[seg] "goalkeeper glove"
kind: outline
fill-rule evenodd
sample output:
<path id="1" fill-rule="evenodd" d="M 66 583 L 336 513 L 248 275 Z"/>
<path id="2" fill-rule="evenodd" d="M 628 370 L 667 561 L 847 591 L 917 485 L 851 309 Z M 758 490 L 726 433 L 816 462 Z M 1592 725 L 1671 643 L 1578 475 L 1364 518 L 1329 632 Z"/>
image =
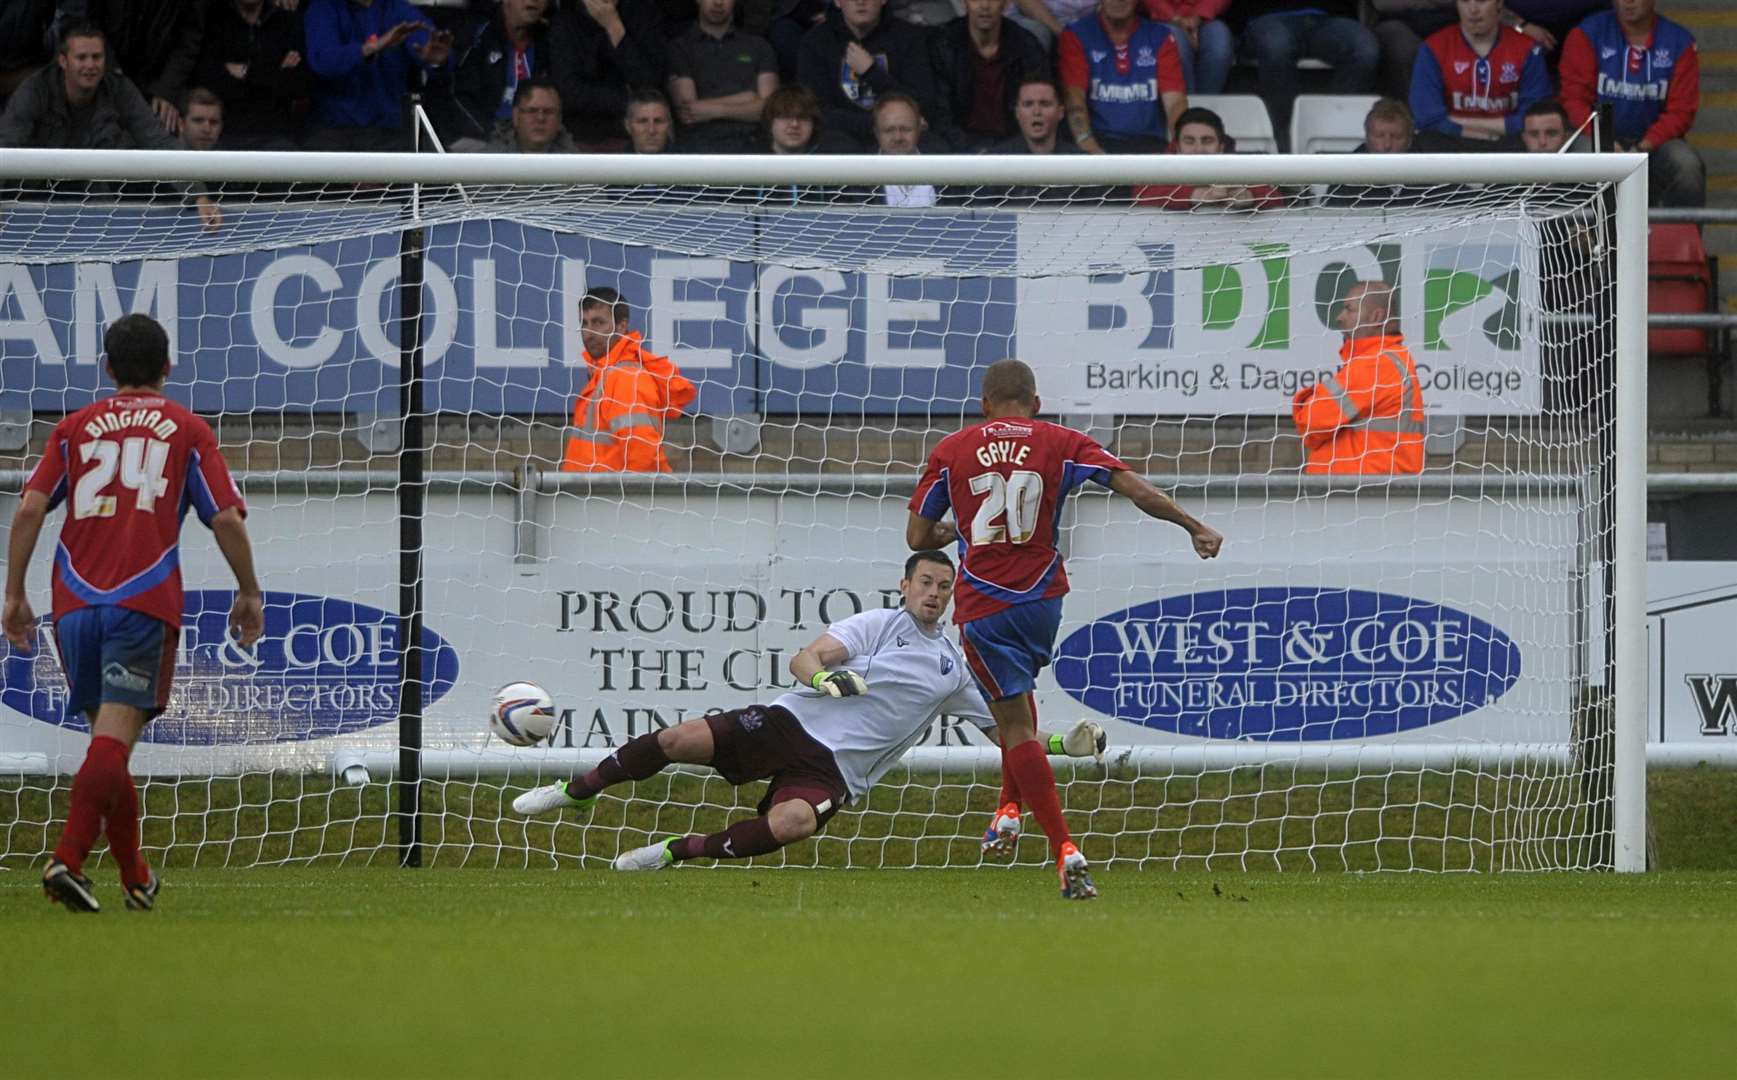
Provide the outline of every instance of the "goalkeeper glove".
<path id="1" fill-rule="evenodd" d="M 1107 745 L 1107 735 L 1102 726 L 1093 721 L 1081 719 L 1072 726 L 1067 733 L 1050 735 L 1048 750 L 1053 754 L 1064 754 L 1075 757 L 1092 757 L 1102 763 Z"/>
<path id="2" fill-rule="evenodd" d="M 835 698 L 842 698 L 865 694 L 868 688 L 866 683 L 858 673 L 847 670 L 817 672 L 811 682 L 812 687 Z"/>

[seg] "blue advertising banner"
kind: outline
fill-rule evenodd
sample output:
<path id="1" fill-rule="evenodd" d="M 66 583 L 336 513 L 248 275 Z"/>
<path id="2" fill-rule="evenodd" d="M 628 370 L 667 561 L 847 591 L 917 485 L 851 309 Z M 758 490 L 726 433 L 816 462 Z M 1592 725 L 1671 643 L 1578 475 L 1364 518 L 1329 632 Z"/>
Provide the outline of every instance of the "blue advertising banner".
<path id="1" fill-rule="evenodd" d="M 1507 414 L 1538 411 L 1536 246 L 1524 227 L 1448 219 L 1400 238 L 1368 244 L 1330 212 L 1214 219 L 1138 212 L 789 210 L 644 206 L 631 210 L 548 211 L 557 227 L 500 218 L 428 225 L 423 327 L 428 407 L 446 413 L 565 415 L 590 377 L 578 335 L 578 303 L 588 287 L 615 286 L 633 309 L 632 325 L 700 387 L 697 413 L 904 414 L 928 418 L 974 412 L 976 373 L 996 359 L 1017 354 L 1036 365 L 1047 401 L 1066 410 L 1151 414 L 1288 413 L 1292 394 L 1338 366 L 1334 306 L 1349 281 L 1389 281 L 1431 411 Z M 74 210 L 26 204 L 10 207 L 0 223 L 0 408 L 55 412 L 81 407 L 104 390 L 98 364 L 102 328 L 126 312 L 148 311 L 170 327 L 176 353 L 169 394 L 201 412 L 272 410 L 393 414 L 398 408 L 398 210 L 245 207 L 228 211 L 220 235 L 189 234 L 184 213 L 121 206 Z"/>
<path id="2" fill-rule="evenodd" d="M 397 614 L 335 597 L 275 591 L 265 593 L 265 630 L 254 652 L 243 651 L 226 629 L 234 593 L 226 590 L 187 591 L 169 710 L 145 729 L 144 742 L 180 745 L 258 744 L 316 739 L 362 731 L 397 719 L 400 656 Z M 52 652 L 53 638 L 47 617 L 41 620 L 37 652 L 26 656 L 0 641 L 0 704 L 45 723 L 85 730 L 85 718 L 65 712 L 68 690 L 61 664 Z M 460 671 L 458 651 L 430 627 L 422 635 L 427 683 L 425 705 L 435 704 L 455 687 Z"/>

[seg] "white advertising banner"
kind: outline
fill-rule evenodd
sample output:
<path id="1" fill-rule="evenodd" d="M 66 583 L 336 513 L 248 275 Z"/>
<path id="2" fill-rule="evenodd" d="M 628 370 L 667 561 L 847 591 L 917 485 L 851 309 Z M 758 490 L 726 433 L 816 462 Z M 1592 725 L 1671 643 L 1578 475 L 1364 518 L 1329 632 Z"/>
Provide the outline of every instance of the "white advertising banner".
<path id="1" fill-rule="evenodd" d="M 1648 563 L 1649 703 L 1649 741 L 1662 743 L 1727 744 L 1737 735 L 1737 562 L 1683 561 Z"/>
<path id="2" fill-rule="evenodd" d="M 1562 743 L 1582 659 L 1575 579 L 1576 519 L 1564 495 L 1494 502 L 1373 492 L 1276 498 L 1229 486 L 1190 505 L 1228 537 L 1220 560 L 1199 562 L 1180 530 L 1146 520 L 1123 501 L 1092 493 L 1075 500 L 1067 536 L 1072 584 L 1056 654 L 1038 689 L 1041 725 L 1059 731 L 1083 715 L 1103 721 L 1117 744 L 1440 742 Z M 481 748 L 494 688 L 524 679 L 550 688 L 564 718 L 555 745 L 602 747 L 706 711 L 769 700 L 790 686 L 788 659 L 839 617 L 897 602 L 906 511 L 903 493 L 789 492 L 774 495 L 695 485 L 648 494 L 532 497 L 532 526 L 520 528 L 513 493 L 431 496 L 427 519 L 425 668 L 431 683 L 424 742 L 430 747 Z M 249 519 L 268 596 L 267 638 L 251 657 L 222 636 L 231 583 L 208 536 L 189 526 L 183 560 L 189 593 L 175 700 L 139 750 L 144 771 L 327 766 L 336 747 L 392 747 L 399 646 L 395 499 L 390 495 L 254 494 Z M 64 685 L 48 650 L 33 658 L 0 653 L 0 751 L 63 756 L 75 766 L 84 735 L 63 725 Z M 29 576 L 32 594 L 44 614 L 51 528 Z M 952 724 L 930 734 L 930 745 L 982 740 Z"/>
<path id="3" fill-rule="evenodd" d="M 1346 246 L 1345 235 L 1367 234 L 1367 215 L 1350 215 L 1356 229 L 1336 225 L 1333 212 L 1315 212 L 1304 222 L 1265 215 L 1168 214 L 1080 216 L 1066 239 L 1072 257 L 1061 260 L 1055 228 L 1041 218 L 1023 219 L 1019 236 L 1021 267 L 1017 337 L 1021 358 L 1035 365 L 1046 402 L 1058 410 L 1106 413 L 1289 414 L 1292 395 L 1338 369 L 1342 336 L 1332 323 L 1337 304 L 1352 281 L 1385 281 L 1394 286 L 1399 326 L 1416 364 L 1428 412 L 1452 415 L 1525 415 L 1540 411 L 1539 272 L 1536 225 L 1492 216 L 1477 219 L 1410 216 L 1382 241 Z M 1052 268 L 1079 264 L 1085 251 L 1103 271 L 1085 274 Z M 1173 267 L 1135 275 L 1115 270 L 1126 265 Z"/>

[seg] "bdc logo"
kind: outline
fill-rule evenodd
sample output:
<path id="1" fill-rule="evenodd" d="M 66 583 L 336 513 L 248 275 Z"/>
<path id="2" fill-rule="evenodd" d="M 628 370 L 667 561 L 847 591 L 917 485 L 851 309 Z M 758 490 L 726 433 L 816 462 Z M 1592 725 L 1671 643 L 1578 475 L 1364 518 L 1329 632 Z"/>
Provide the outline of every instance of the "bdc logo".
<path id="1" fill-rule="evenodd" d="M 1242 262 L 1209 264 L 1198 268 L 1200 330 L 1225 334 L 1233 347 L 1261 350 L 1287 350 L 1309 337 L 1309 321 L 1293 322 L 1293 314 L 1310 313 L 1319 329 L 1333 329 L 1338 307 L 1350 286 L 1358 281 L 1381 281 L 1393 286 L 1399 327 L 1414 349 L 1424 354 L 1478 346 L 1505 352 L 1519 351 L 1523 345 L 1522 251 L 1518 245 L 1442 244 L 1428 245 L 1379 244 L 1321 255 L 1295 253 L 1285 244 L 1251 244 Z M 1175 312 L 1178 331 L 1192 322 L 1190 311 Z M 1178 304 L 1187 305 L 1187 282 L 1178 291 Z"/>

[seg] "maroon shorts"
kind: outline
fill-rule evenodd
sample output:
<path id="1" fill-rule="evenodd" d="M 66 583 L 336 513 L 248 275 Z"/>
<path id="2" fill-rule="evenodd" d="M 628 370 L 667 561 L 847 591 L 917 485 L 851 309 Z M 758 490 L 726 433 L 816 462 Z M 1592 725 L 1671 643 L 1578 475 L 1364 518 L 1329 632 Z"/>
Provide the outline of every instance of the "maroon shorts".
<path id="1" fill-rule="evenodd" d="M 829 750 L 808 734 L 790 711 L 776 706 L 753 705 L 705 717 L 714 741 L 712 767 L 734 786 L 769 779 L 769 788 L 757 809 L 763 815 L 780 802 L 798 798 L 811 804 L 817 816 L 817 832 L 848 800 L 850 794 Z"/>

